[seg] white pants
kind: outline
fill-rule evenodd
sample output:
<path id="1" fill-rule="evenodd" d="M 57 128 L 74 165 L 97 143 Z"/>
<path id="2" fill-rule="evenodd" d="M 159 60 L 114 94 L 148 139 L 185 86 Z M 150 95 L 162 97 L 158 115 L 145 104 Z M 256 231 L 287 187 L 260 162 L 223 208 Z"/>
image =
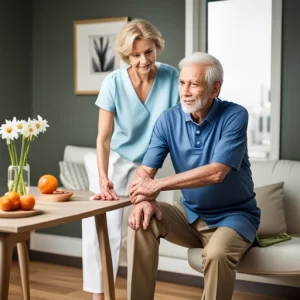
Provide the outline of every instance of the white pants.
<path id="1" fill-rule="evenodd" d="M 83 290 L 92 293 L 103 293 L 102 272 L 102 267 L 100 257 L 100 252 L 94 217 L 90 217 L 82 220 L 82 252 L 83 274 Z M 111 150 L 109 160 L 109 168 L 108 173 L 109 179 L 113 182 L 115 192 L 120 196 L 128 196 L 129 188 L 130 183 L 133 178 L 138 165 L 131 162 L 121 157 L 118 153 Z M 118 268 L 121 238 L 121 229 L 123 214 L 123 208 L 106 213 L 107 215 L 107 221 L 113 268 L 114 279 L 115 281 Z M 90 155 L 94 155 L 94 163 L 88 164 L 85 160 L 85 167 L 87 168 L 90 185 L 89 189 L 96 194 L 100 192 L 96 157 L 95 153 Z"/>

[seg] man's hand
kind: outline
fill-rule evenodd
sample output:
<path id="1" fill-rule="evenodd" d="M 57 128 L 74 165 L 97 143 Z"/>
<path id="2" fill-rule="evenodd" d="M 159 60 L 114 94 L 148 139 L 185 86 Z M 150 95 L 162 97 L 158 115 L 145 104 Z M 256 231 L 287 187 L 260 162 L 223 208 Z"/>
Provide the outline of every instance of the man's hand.
<path id="1" fill-rule="evenodd" d="M 131 184 L 129 193 L 130 199 L 133 204 L 135 204 L 139 203 L 143 201 L 154 201 L 157 197 L 159 195 L 160 191 L 157 184 L 157 181 L 149 177 L 147 178 L 141 178 L 140 180 L 136 181 Z"/>
<path id="2" fill-rule="evenodd" d="M 155 215 L 156 219 L 159 220 L 162 218 L 162 214 L 155 200 L 154 202 L 143 201 L 138 204 L 134 206 L 129 217 L 128 222 L 129 226 L 133 229 L 138 231 L 142 227 L 145 231 L 148 227 L 152 216 Z"/>
<path id="3" fill-rule="evenodd" d="M 143 167 L 139 167 L 136 172 L 134 177 L 130 184 L 129 189 L 130 190 L 132 186 L 138 183 L 143 180 L 145 179 L 143 178 L 151 178 L 150 174 L 145 171 Z"/>
<path id="4" fill-rule="evenodd" d="M 119 198 L 113 188 L 113 182 L 107 179 L 104 179 L 100 181 L 100 188 L 101 192 L 93 197 L 94 200 L 118 200 Z"/>

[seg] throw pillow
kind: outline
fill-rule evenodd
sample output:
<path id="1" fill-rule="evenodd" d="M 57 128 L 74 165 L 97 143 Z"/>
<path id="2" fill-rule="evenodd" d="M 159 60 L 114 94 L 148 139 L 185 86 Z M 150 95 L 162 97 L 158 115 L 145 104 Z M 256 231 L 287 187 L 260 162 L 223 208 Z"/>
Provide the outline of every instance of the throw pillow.
<path id="1" fill-rule="evenodd" d="M 99 179 L 99 178 L 96 153 L 89 152 L 85 154 L 83 159 L 84 161 L 84 165 L 87 173 L 88 181 L 88 190 L 96 194 L 100 192 Z"/>
<path id="2" fill-rule="evenodd" d="M 279 182 L 281 183 L 277 183 L 260 187 L 256 187 L 254 190 L 256 194 L 257 205 L 261 210 L 261 219 L 260 224 L 257 235 L 260 237 L 270 237 L 275 236 L 282 233 L 285 233 L 287 229 L 284 211 L 283 194 L 283 188 L 284 182 Z"/>
<path id="3" fill-rule="evenodd" d="M 87 174 L 85 169 L 84 164 L 80 163 L 65 161 L 61 161 L 59 162 L 60 172 L 60 179 L 64 187 L 71 190 L 88 190 L 88 181 Z"/>

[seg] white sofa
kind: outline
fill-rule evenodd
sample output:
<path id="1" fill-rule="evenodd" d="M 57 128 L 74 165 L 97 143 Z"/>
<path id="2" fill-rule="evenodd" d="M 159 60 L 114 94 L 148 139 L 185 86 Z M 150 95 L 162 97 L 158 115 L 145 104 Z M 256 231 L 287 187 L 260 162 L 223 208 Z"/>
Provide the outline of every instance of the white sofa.
<path id="1" fill-rule="evenodd" d="M 284 182 L 283 197 L 285 220 L 288 233 L 294 237 L 290 240 L 264 248 L 258 247 L 252 247 L 246 254 L 239 264 L 238 268 L 237 279 L 297 287 L 300 287 L 300 193 L 300 162 L 296 161 L 282 160 L 274 161 L 260 161 L 252 162 L 251 167 L 255 187 L 264 186 L 275 183 Z M 202 272 L 201 267 L 201 255 L 202 249 L 197 248 L 188 250 L 188 259 L 191 266 L 197 271 Z"/>
<path id="2" fill-rule="evenodd" d="M 262 186 L 283 181 L 284 183 L 284 209 L 288 233 L 294 236 L 292 240 L 281 243 L 264 248 L 256 247 L 251 248 L 239 265 L 237 279 L 258 282 L 298 287 L 300 287 L 300 182 L 300 162 L 292 161 L 280 160 L 278 161 L 266 161 L 252 162 L 252 166 L 253 178 L 255 186 Z M 191 275 L 202 276 L 201 271 L 201 253 L 202 249 L 187 249 L 170 243 L 162 239 L 159 252 L 159 270 Z M 83 163 L 83 156 L 88 152 L 96 153 L 94 148 L 67 146 L 64 152 L 64 160 Z M 131 207 L 127 207 L 124 212 L 122 231 L 122 242 L 120 256 L 120 266 L 126 266 L 126 244 L 127 222 Z M 173 203 L 180 198 L 180 191 L 167 191 L 160 194 L 158 201 Z M 158 176 L 163 177 L 173 173 L 171 162 L 168 158 L 164 167 L 158 172 Z"/>

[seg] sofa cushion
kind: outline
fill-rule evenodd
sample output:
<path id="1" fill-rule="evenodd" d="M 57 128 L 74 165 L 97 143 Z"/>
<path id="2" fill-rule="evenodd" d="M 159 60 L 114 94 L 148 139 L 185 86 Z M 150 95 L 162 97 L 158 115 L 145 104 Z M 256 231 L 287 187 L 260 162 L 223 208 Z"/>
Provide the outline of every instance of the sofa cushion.
<path id="1" fill-rule="evenodd" d="M 273 184 L 255 188 L 256 198 L 258 207 L 261 209 L 261 220 L 258 232 L 258 236 L 263 237 L 271 237 L 286 232 L 287 228 L 286 223 L 284 211 L 283 194 L 283 188 L 284 182 Z"/>
<path id="2" fill-rule="evenodd" d="M 162 256 L 175 258 L 182 259 L 187 259 L 187 254 L 188 248 L 177 245 L 170 242 L 164 239 L 160 239 L 159 255 Z"/>
<path id="3" fill-rule="evenodd" d="M 245 273 L 267 275 L 300 275 L 300 237 L 293 237 L 291 240 L 273 245 L 265 248 L 257 247 L 253 247 L 244 255 L 237 268 L 238 273 Z M 190 266 L 194 269 L 202 273 L 202 248 L 194 248 L 188 250 L 188 258 Z"/>
<path id="4" fill-rule="evenodd" d="M 59 176 L 62 183 L 65 188 L 73 190 L 87 190 L 88 188 L 88 180 L 84 165 L 82 163 L 78 163 L 65 161 L 60 161 L 59 164 L 60 171 L 60 175 Z"/>

